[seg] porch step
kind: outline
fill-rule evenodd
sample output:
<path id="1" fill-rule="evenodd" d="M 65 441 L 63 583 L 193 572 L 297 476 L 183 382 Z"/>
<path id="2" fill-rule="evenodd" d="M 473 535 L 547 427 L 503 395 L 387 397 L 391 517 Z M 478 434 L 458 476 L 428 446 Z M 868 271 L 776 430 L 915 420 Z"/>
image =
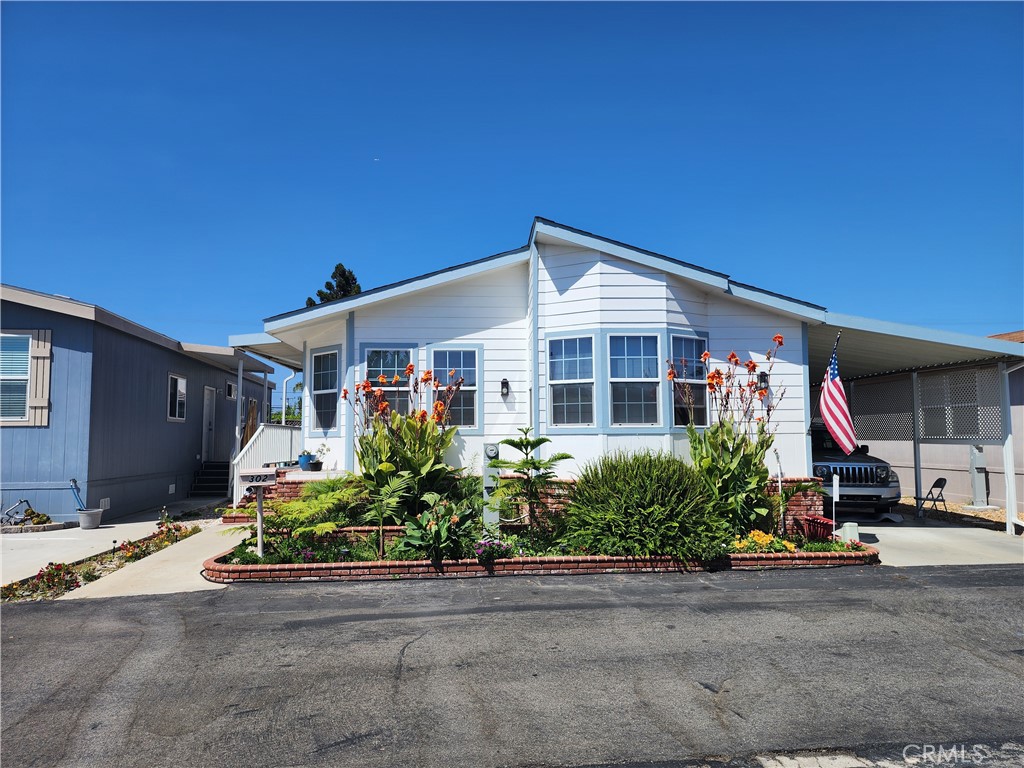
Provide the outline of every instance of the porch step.
<path id="1" fill-rule="evenodd" d="M 226 462 L 204 462 L 202 468 L 196 472 L 188 497 L 223 497 L 228 495 L 230 472 L 230 465 Z"/>

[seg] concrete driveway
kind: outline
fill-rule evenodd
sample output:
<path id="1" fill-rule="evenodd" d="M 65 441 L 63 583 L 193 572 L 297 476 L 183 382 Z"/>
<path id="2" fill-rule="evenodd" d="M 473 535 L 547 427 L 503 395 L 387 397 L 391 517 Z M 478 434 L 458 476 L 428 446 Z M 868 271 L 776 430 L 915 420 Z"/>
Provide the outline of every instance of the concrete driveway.
<path id="1" fill-rule="evenodd" d="M 920 519 L 903 515 L 902 522 L 894 522 L 874 517 L 862 517 L 840 511 L 836 522 L 841 525 L 845 521 L 858 521 L 861 541 L 878 549 L 883 565 L 899 566 L 1009 564 L 1024 564 L 1024 538 L 988 529 L 955 524 L 926 518 Z"/>

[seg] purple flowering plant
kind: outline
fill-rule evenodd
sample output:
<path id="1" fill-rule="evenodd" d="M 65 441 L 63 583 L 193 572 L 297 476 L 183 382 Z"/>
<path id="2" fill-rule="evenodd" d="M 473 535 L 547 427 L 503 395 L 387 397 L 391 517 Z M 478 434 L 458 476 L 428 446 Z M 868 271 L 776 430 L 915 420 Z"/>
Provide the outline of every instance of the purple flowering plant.
<path id="1" fill-rule="evenodd" d="M 512 556 L 514 549 L 511 545 L 498 540 L 482 539 L 476 543 L 475 551 L 478 562 L 485 567 L 492 565 L 497 559 L 507 558 Z"/>

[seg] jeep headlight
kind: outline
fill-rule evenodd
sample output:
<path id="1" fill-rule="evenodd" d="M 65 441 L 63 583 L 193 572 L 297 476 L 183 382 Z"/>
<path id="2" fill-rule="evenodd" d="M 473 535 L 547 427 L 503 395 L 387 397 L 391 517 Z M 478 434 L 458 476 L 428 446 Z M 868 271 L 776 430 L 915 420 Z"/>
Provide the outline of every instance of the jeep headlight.
<path id="1" fill-rule="evenodd" d="M 875 473 L 876 475 L 876 482 L 883 483 L 887 482 L 890 476 L 890 467 L 886 466 L 878 466 Z"/>
<path id="2" fill-rule="evenodd" d="M 814 476 L 819 478 L 823 481 L 828 481 L 831 477 L 832 473 L 830 465 L 821 464 L 813 465 L 813 472 Z"/>

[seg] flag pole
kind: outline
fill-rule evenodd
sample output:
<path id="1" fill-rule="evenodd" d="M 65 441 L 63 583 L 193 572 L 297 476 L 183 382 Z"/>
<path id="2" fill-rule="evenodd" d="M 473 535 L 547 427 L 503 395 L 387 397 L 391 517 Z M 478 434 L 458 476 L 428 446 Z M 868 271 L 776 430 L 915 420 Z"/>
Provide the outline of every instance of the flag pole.
<path id="1" fill-rule="evenodd" d="M 832 536 L 835 537 L 837 528 L 836 525 L 836 508 L 839 498 L 839 476 L 837 472 L 832 478 L 833 483 L 832 516 Z M 832 358 L 836 356 L 842 332 L 840 327 L 833 349 Z M 828 376 L 828 371 L 825 375 Z M 831 357 L 830 362 L 831 365 Z"/>

